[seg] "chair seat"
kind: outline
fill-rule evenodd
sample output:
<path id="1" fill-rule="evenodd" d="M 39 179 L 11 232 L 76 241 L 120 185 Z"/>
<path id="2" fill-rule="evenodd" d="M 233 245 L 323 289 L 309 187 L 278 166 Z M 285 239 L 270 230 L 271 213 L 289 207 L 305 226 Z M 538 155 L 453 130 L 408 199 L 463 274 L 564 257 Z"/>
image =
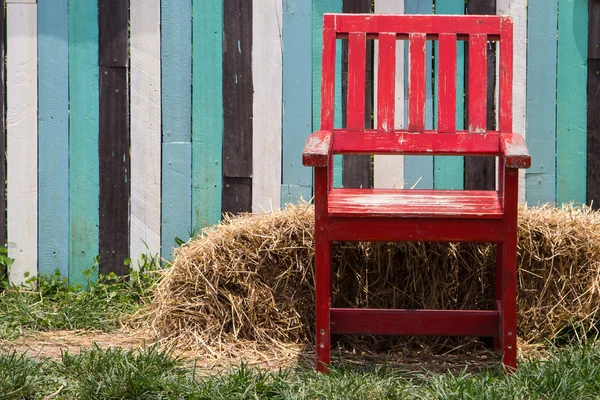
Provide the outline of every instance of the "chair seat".
<path id="1" fill-rule="evenodd" d="M 412 218 L 416 217 L 429 218 L 503 218 L 503 199 L 501 193 L 494 191 L 466 190 L 419 190 L 375 189 L 335 189 L 330 192 L 328 199 L 328 212 L 331 217 L 367 217 Z"/>

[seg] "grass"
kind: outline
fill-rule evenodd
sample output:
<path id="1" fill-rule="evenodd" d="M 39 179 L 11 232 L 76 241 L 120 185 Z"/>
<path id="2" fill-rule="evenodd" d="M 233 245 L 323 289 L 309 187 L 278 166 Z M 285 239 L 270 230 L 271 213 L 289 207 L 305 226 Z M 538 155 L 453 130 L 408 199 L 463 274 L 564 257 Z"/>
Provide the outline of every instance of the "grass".
<path id="1" fill-rule="evenodd" d="M 97 282 L 89 281 L 87 290 L 83 290 L 80 286 L 68 285 L 66 278 L 61 278 L 58 272 L 52 276 L 38 278 L 36 288 L 9 286 L 6 281 L 0 283 L 0 339 L 13 340 L 26 331 L 76 330 L 80 329 L 106 332 L 120 328 L 123 318 L 134 313 L 151 298 L 152 289 L 158 280 L 151 267 L 139 271 L 132 271 L 130 276 L 121 277 L 111 274 L 99 277 Z"/>
<path id="2" fill-rule="evenodd" d="M 202 375 L 186 361 L 156 347 L 134 350 L 90 348 L 76 355 L 63 353 L 61 360 L 34 359 L 22 354 L 0 352 L 0 399 L 40 399 L 47 398 L 70 399 L 286 399 L 536 399 L 598 399 L 600 392 L 600 344 L 586 344 L 556 350 L 547 361 L 531 360 L 522 362 L 517 372 L 510 376 L 496 370 L 475 374 L 464 373 L 435 375 L 425 372 L 417 374 L 384 367 L 360 369 L 336 366 L 328 376 L 305 370 L 267 371 L 243 365 L 218 374 Z"/>

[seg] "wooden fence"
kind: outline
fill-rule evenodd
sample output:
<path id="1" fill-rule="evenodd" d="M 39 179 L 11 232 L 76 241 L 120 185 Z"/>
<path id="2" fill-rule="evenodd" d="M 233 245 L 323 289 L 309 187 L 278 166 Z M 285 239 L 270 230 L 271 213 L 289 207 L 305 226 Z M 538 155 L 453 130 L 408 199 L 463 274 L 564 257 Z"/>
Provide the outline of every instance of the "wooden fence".
<path id="1" fill-rule="evenodd" d="M 153 253 L 169 259 L 177 237 L 185 239 L 205 226 L 217 223 L 224 212 L 264 212 L 312 196 L 312 170 L 301 166 L 301 150 L 308 134 L 319 125 L 321 25 L 323 12 L 373 12 L 417 14 L 499 14 L 513 16 L 515 32 L 514 130 L 526 136 L 534 164 L 521 178 L 521 200 L 529 203 L 600 202 L 600 0 L 432 0 L 169 0 L 6 0 L 5 15 L 0 20 L 0 68 L 2 120 L 0 178 L 8 187 L 0 192 L 0 208 L 8 210 L 0 215 L 0 226 L 12 259 L 11 280 L 21 282 L 25 274 L 49 274 L 58 269 L 73 282 L 85 283 L 84 271 L 93 268 L 99 257 L 99 272 L 126 273 L 125 259 Z M 484 158 L 375 156 L 348 156 L 336 160 L 336 183 L 348 187 L 495 188 L 495 162 Z M 336 92 L 336 127 L 345 126 L 347 53 L 344 42 L 338 48 Z M 497 73 L 495 50 L 490 43 L 488 54 L 488 128 L 494 128 L 497 91 L 494 78 Z M 406 70 L 403 44 L 399 42 L 398 59 L 396 114 L 401 117 L 406 113 Z M 427 129 L 436 127 L 437 92 L 428 80 L 426 100 Z M 367 50 L 367 85 L 373 86 L 377 45 L 370 40 Z M 434 81 L 437 70 L 435 42 L 428 41 L 427 69 Z M 464 82 L 467 57 L 462 46 L 458 52 L 457 81 Z M 367 124 L 371 124 L 377 94 L 367 90 Z M 457 104 L 457 127 L 464 127 L 464 95 L 460 92 Z M 407 119 L 398 118 L 398 128 Z"/>

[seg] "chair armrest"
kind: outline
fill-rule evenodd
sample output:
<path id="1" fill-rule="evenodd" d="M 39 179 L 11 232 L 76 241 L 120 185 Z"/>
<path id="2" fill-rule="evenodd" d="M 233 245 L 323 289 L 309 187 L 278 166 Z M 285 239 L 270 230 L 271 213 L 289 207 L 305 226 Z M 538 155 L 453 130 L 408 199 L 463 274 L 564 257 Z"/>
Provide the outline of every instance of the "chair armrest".
<path id="1" fill-rule="evenodd" d="M 304 166 L 317 167 L 326 167 L 328 164 L 332 149 L 332 137 L 333 135 L 331 131 L 325 131 L 321 130 L 313 133 L 307 139 L 303 152 L 302 161 Z"/>
<path id="2" fill-rule="evenodd" d="M 503 158 L 504 158 L 506 167 L 513 168 L 529 168 L 531 165 L 531 158 L 526 144 L 522 136 L 516 133 L 502 133 L 500 136 L 500 150 Z"/>

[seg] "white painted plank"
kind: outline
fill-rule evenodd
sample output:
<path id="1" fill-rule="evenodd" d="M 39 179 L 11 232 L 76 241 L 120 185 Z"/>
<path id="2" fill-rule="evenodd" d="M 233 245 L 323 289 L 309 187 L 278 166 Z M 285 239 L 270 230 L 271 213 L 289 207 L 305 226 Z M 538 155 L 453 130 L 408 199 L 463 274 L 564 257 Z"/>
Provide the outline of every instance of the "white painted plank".
<path id="1" fill-rule="evenodd" d="M 37 4 L 7 4 L 7 61 L 6 66 L 7 84 L 7 194 L 8 256 L 16 260 L 10 270 L 10 281 L 15 284 L 23 283 L 26 279 L 23 275 L 36 276 L 37 270 L 37 159 Z"/>
<path id="2" fill-rule="evenodd" d="M 527 46 L 527 0 L 497 0 L 497 15 L 510 15 L 513 21 L 513 43 L 514 41 L 513 53 L 513 131 L 520 134 L 526 139 L 526 129 L 527 123 L 526 108 L 526 68 Z M 526 200 L 526 191 L 525 170 L 519 170 L 519 202 L 524 203 Z"/>
<path id="3" fill-rule="evenodd" d="M 374 188 L 404 188 L 404 156 L 375 155 L 374 160 Z M 404 119 L 404 41 L 398 41 L 396 51 L 396 85 L 395 94 L 396 98 L 395 109 L 395 129 L 403 128 Z M 375 13 L 389 13 L 400 14 L 404 13 L 404 2 L 395 0 L 375 0 Z M 374 109 L 377 110 L 377 94 L 378 54 L 378 43 L 376 40 L 375 48 L 374 65 L 375 74 L 374 83 L 375 81 Z M 377 112 L 375 111 L 375 127 L 377 123 Z"/>
<path id="4" fill-rule="evenodd" d="M 133 266 L 137 268 L 137 261 L 142 254 L 160 255 L 161 209 L 161 69 L 160 24 L 160 0 L 131 0 L 130 11 L 131 31 L 131 191 L 130 252 Z"/>
<path id="5" fill-rule="evenodd" d="M 6 0 L 6 4 L 37 4 L 37 0 Z"/>
<path id="6" fill-rule="evenodd" d="M 253 111 L 253 165 L 252 188 L 252 212 L 259 213 L 280 208 L 282 128 L 282 0 L 253 0 L 252 21 L 253 30 L 252 37 L 252 68 L 254 92 Z"/>

